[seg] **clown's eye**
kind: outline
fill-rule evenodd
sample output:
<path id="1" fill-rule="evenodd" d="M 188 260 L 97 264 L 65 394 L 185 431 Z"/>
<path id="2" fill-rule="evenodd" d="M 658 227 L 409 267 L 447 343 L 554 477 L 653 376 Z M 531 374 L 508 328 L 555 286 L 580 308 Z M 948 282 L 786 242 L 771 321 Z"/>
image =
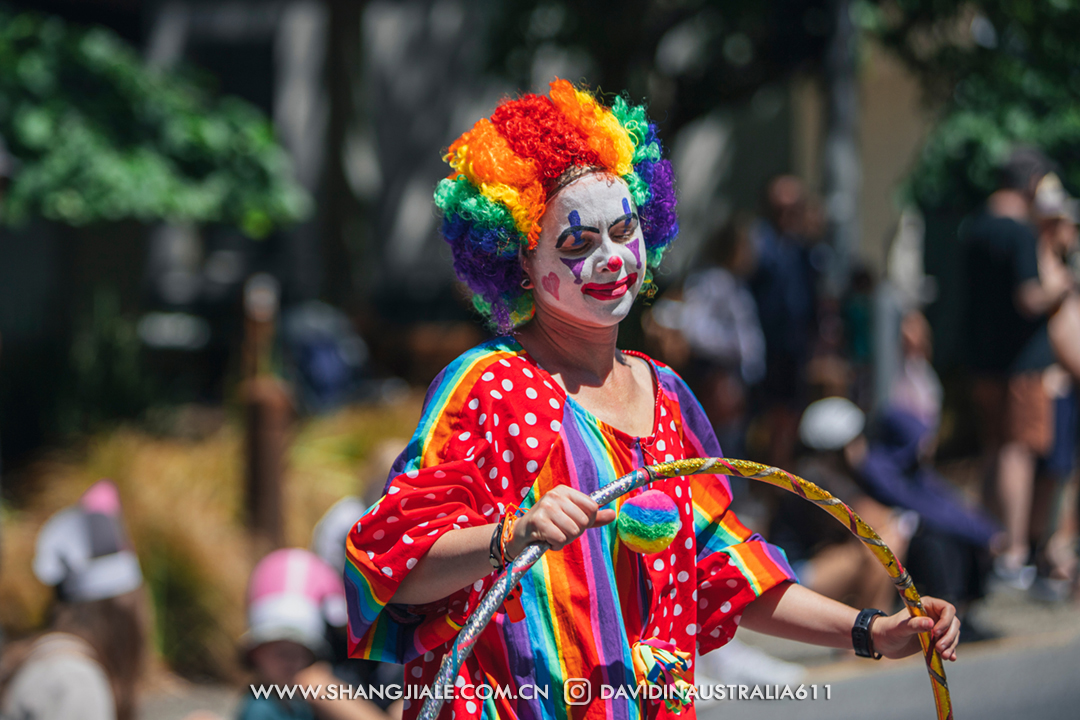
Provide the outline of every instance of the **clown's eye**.
<path id="1" fill-rule="evenodd" d="M 597 238 L 597 234 L 589 231 L 580 231 L 567 236 L 560 248 L 563 252 L 575 253 L 580 253 L 585 251 L 593 245 L 595 239 Z"/>
<path id="2" fill-rule="evenodd" d="M 621 221 L 611 226 L 609 233 L 613 240 L 625 242 L 630 240 L 635 236 L 638 226 L 638 220 L 635 218 L 628 221 Z"/>

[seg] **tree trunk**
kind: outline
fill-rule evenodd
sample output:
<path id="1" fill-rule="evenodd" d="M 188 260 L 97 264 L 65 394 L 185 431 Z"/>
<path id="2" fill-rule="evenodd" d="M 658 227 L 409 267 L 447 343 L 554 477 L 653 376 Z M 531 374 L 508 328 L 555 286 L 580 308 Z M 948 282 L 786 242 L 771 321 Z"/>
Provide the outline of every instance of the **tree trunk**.
<path id="1" fill-rule="evenodd" d="M 823 163 L 823 186 L 834 254 L 833 262 L 827 277 L 827 291 L 835 297 L 842 296 L 847 287 L 851 258 L 859 246 L 858 204 L 861 175 L 857 130 L 858 116 L 858 93 L 856 73 L 857 31 L 851 19 L 851 0 L 834 0 L 831 4 L 834 26 L 825 61 L 825 84 L 827 100 L 826 136 Z"/>

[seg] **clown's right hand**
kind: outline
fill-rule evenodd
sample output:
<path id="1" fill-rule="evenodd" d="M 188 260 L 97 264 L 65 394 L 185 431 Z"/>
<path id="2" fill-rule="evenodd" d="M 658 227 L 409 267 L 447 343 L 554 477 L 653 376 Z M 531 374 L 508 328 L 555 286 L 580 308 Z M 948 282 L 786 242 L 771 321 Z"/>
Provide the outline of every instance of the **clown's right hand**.
<path id="1" fill-rule="evenodd" d="M 616 519 L 616 512 L 611 509 L 602 509 L 586 494 L 567 486 L 560 485 L 547 492 L 514 524 L 512 536 L 507 542 L 505 550 L 508 559 L 517 557 L 528 545 L 538 542 L 545 542 L 550 545 L 552 550 L 558 551 L 584 533 L 590 527 L 606 525 Z"/>

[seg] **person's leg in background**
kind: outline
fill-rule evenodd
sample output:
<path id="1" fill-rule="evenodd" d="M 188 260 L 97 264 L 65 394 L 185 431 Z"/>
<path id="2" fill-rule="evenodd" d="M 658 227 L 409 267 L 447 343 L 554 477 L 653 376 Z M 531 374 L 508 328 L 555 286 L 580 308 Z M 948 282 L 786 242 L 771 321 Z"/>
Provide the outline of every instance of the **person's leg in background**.
<path id="1" fill-rule="evenodd" d="M 1006 530 L 1008 545 L 1000 557 L 999 570 L 1003 577 L 1014 578 L 1018 585 L 1030 586 L 1030 579 L 1024 580 L 1022 571 L 1027 562 L 1030 549 L 1028 533 L 1035 473 L 1035 457 L 1029 448 L 1018 442 L 1008 442 L 1000 449 L 998 457 L 997 490 L 1002 520 Z"/>
<path id="2" fill-rule="evenodd" d="M 1055 396 L 1054 401 L 1055 430 L 1053 447 L 1043 463 L 1044 477 L 1037 477 L 1033 505 L 1031 532 L 1032 542 L 1037 549 L 1036 558 L 1038 573 L 1032 592 L 1038 599 L 1055 602 L 1067 599 L 1070 589 L 1070 582 L 1075 574 L 1077 558 L 1074 546 L 1076 539 L 1076 503 L 1074 499 L 1077 483 L 1075 468 L 1078 421 L 1080 416 L 1075 389 L 1069 377 L 1062 372 L 1062 386 L 1050 389 Z"/>
<path id="3" fill-rule="evenodd" d="M 972 380 L 970 391 L 974 418 L 976 423 L 981 456 L 982 498 L 984 506 L 996 515 L 1000 516 L 997 488 L 998 459 L 1005 434 L 1005 425 L 1004 420 L 1007 390 L 1006 380 L 1001 377 L 985 375 L 976 375 Z"/>
<path id="4" fill-rule="evenodd" d="M 1007 536 L 1008 543 L 1005 550 L 997 559 L 995 570 L 1000 579 L 1017 588 L 1027 589 L 1034 580 L 1035 570 L 1028 563 L 1031 550 L 1030 539 L 1031 515 L 1037 458 L 1049 452 L 1053 439 L 1053 406 L 1044 388 L 1042 372 L 1031 372 L 1009 377 L 1005 410 L 1005 439 L 998 454 L 997 493 L 1000 514 Z"/>

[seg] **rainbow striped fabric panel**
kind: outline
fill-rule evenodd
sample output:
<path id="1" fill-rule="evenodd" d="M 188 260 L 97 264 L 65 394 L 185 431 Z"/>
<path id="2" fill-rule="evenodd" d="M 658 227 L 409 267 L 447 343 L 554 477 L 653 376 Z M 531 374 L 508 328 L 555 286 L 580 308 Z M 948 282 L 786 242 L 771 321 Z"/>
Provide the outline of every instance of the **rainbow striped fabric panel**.
<path id="1" fill-rule="evenodd" d="M 700 406 L 674 371 L 652 362 L 658 388 L 652 436 L 635 438 L 601 421 L 578 404 L 510 338 L 501 338 L 472 349 L 446 368 L 430 388 L 417 432 L 396 464 L 385 493 L 349 534 L 346 573 L 351 655 L 406 664 L 407 691 L 417 696 L 432 684 L 443 655 L 477 603 L 498 576 L 494 572 L 442 600 L 419 607 L 389 603 L 404 578 L 444 533 L 460 528 L 493 525 L 512 503 L 526 509 L 555 485 L 568 485 L 589 494 L 638 467 L 675 458 L 720 455 L 720 449 Z M 561 552 L 547 552 L 522 581 L 524 619 L 514 624 L 500 613 L 483 633 L 457 681 L 456 697 L 445 704 L 442 718 L 611 718 L 666 717 L 664 702 L 609 701 L 575 705 L 564 702 L 564 682 L 586 681 L 599 693 L 600 685 L 634 687 L 637 683 L 631 653 L 634 643 L 652 638 L 669 641 L 692 655 L 697 643 L 704 652 L 727 642 L 734 635 L 743 608 L 758 595 L 779 583 L 796 579 L 781 552 L 750 533 L 728 510 L 731 494 L 726 478 L 712 475 L 660 480 L 649 487 L 665 492 L 679 507 L 681 527 L 669 549 L 652 555 L 639 555 L 620 545 L 614 525 L 591 529 Z M 404 718 L 415 718 L 423 702 L 413 699 L 405 702 Z M 481 698 L 480 685 L 500 690 L 494 697 Z"/>

